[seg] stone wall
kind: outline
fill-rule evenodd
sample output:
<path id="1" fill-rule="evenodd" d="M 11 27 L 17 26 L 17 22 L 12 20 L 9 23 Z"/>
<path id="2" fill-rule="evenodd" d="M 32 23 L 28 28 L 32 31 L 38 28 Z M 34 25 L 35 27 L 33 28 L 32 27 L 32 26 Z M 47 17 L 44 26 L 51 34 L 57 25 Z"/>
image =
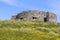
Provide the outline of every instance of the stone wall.
<path id="1" fill-rule="evenodd" d="M 15 19 L 26 20 L 31 20 L 29 21 L 34 20 L 42 21 L 49 22 L 56 22 L 57 18 L 56 14 L 52 13 L 53 12 L 48 12 L 36 10 L 27 10 L 29 11 L 24 11 L 20 13 L 18 13 L 14 18 L 13 16 L 13 20 L 15 17 Z"/>

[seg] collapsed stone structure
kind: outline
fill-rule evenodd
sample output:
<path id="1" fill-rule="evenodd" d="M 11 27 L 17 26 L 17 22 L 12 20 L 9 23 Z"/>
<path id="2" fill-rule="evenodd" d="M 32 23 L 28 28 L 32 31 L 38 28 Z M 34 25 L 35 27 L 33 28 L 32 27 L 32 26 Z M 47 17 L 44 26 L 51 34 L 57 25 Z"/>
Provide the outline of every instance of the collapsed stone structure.
<path id="1" fill-rule="evenodd" d="M 18 15 L 12 16 L 12 19 L 17 20 L 15 19 L 24 20 L 31 20 L 29 21 L 35 20 L 47 22 L 56 22 L 57 21 L 57 17 L 56 14 L 52 13 L 53 12 L 48 12 L 36 10 L 27 10 L 29 11 L 24 11 L 20 13 L 16 14 Z"/>

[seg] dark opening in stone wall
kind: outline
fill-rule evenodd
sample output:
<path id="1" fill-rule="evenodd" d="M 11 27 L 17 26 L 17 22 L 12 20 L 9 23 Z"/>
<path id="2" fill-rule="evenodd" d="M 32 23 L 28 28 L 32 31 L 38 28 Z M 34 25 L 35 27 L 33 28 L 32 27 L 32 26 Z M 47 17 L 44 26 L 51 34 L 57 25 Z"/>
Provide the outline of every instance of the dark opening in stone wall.
<path id="1" fill-rule="evenodd" d="M 47 22 L 48 21 L 46 17 L 44 18 L 44 22 Z"/>
<path id="2" fill-rule="evenodd" d="M 37 17 L 32 17 L 33 19 L 37 19 Z"/>

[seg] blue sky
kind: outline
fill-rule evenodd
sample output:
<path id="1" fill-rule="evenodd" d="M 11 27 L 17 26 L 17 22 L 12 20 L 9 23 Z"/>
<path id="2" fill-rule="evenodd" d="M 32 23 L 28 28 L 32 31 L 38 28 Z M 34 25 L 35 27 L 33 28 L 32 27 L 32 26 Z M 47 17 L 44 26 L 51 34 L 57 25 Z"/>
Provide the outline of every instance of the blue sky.
<path id="1" fill-rule="evenodd" d="M 60 22 L 60 0 L 0 0 L 0 20 L 5 20 L 10 19 L 12 15 L 15 15 L 20 12 L 26 10 L 36 10 L 49 11 L 55 13 L 57 16 L 57 22 Z"/>

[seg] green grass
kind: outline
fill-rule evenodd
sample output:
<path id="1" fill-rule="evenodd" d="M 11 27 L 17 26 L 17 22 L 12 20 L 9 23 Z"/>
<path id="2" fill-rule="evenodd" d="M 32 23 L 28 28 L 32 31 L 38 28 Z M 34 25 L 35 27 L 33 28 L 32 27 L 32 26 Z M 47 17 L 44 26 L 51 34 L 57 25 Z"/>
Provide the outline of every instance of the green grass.
<path id="1" fill-rule="evenodd" d="M 30 21 L 18 20 L 7 20 L 1 21 L 0 19 L 0 40 L 60 40 L 60 24 L 56 23 L 48 22 L 34 21 Z"/>

